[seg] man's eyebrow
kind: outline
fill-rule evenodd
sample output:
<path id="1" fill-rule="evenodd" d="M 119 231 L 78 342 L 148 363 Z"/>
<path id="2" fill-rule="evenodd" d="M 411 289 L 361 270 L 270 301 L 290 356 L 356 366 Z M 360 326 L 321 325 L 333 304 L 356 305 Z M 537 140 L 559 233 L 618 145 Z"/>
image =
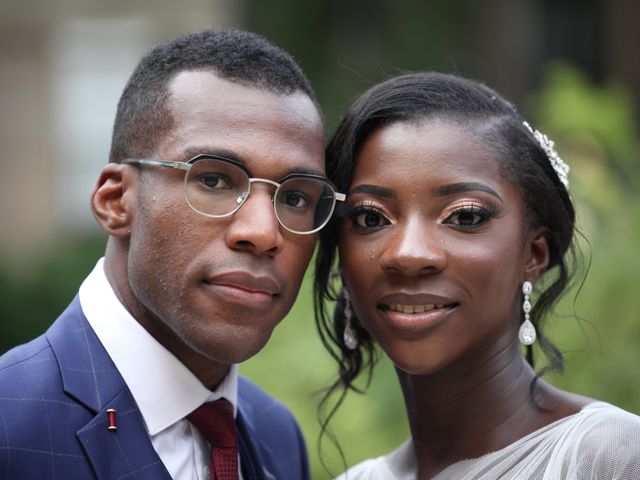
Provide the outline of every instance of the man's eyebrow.
<path id="1" fill-rule="evenodd" d="M 185 150 L 185 156 L 189 159 L 201 154 L 222 157 L 236 162 L 243 165 L 251 175 L 251 170 L 243 158 L 232 151 L 227 149 L 211 147 L 190 147 Z M 319 176 L 326 178 L 326 174 L 321 170 L 317 169 L 310 169 L 306 167 L 294 167 L 284 173 L 280 178 L 281 179 L 292 174 L 305 174 Z"/>
<path id="2" fill-rule="evenodd" d="M 316 170 L 303 167 L 297 167 L 290 170 L 286 173 L 286 175 L 297 174 L 301 174 L 318 176 L 325 177 L 326 179 L 326 174 L 320 170 Z"/>
<path id="3" fill-rule="evenodd" d="M 349 191 L 347 195 L 351 195 L 355 194 L 360 193 L 368 194 L 380 197 L 389 198 L 395 197 L 395 194 L 389 189 L 375 185 L 363 184 L 357 186 Z"/>
<path id="4" fill-rule="evenodd" d="M 246 166 L 244 161 L 236 154 L 233 151 L 221 148 L 209 147 L 190 147 L 185 150 L 185 156 L 189 159 L 194 157 L 198 155 L 207 155 L 221 157 L 238 162 Z"/>
<path id="5" fill-rule="evenodd" d="M 474 182 L 461 182 L 438 187 L 434 190 L 437 196 L 446 196 L 469 191 L 480 191 L 485 192 L 497 198 L 501 201 L 504 201 L 497 192 L 492 188 L 482 183 Z"/>

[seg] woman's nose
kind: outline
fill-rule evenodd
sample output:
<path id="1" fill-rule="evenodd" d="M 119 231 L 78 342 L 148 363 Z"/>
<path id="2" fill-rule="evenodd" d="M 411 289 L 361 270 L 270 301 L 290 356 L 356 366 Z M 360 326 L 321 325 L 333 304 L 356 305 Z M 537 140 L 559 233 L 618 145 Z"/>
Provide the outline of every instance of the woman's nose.
<path id="1" fill-rule="evenodd" d="M 439 272 L 445 267 L 447 258 L 444 244 L 437 231 L 439 226 L 416 215 L 407 219 L 405 223 L 396 224 L 395 231 L 380 260 L 382 269 L 389 274 L 412 276 Z"/>

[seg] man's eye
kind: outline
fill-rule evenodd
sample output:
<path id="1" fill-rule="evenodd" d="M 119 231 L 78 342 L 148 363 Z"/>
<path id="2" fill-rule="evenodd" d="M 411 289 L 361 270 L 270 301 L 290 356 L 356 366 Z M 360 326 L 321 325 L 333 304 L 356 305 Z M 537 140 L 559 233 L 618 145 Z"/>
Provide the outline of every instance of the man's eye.
<path id="1" fill-rule="evenodd" d="M 210 174 L 200 174 L 199 179 L 200 183 L 206 187 L 212 189 L 228 189 L 232 188 L 227 179 L 223 175 L 208 173 Z"/>
<path id="2" fill-rule="evenodd" d="M 279 201 L 287 206 L 295 208 L 304 208 L 309 204 L 309 200 L 308 196 L 301 192 L 293 191 L 288 191 L 280 195 Z"/>

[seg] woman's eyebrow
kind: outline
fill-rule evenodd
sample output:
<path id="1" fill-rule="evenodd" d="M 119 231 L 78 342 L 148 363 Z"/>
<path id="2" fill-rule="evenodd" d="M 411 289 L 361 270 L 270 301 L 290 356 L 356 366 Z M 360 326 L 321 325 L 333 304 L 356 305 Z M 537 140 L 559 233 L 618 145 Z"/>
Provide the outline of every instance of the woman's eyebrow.
<path id="1" fill-rule="evenodd" d="M 434 190 L 437 196 L 446 196 L 463 192 L 474 191 L 481 191 L 491 195 L 503 202 L 503 200 L 497 192 L 492 188 L 482 183 L 474 182 L 462 182 L 442 186 L 435 189 Z"/>
<path id="2" fill-rule="evenodd" d="M 363 193 L 386 198 L 391 198 L 396 197 L 392 190 L 376 185 L 363 184 L 355 187 L 346 194 L 349 195 L 360 193 Z"/>

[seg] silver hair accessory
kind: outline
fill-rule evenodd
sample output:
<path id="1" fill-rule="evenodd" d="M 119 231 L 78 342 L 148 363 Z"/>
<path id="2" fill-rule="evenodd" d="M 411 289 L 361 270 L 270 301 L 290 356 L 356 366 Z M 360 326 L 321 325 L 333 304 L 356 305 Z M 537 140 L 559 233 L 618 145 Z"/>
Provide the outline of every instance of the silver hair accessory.
<path id="1" fill-rule="evenodd" d="M 358 346 L 358 340 L 352 325 L 353 312 L 348 291 L 345 287 L 344 290 L 344 298 L 345 304 L 344 308 L 345 322 L 345 326 L 343 334 L 343 342 L 347 349 L 351 350 L 355 350 Z"/>
<path id="2" fill-rule="evenodd" d="M 568 191 L 569 187 L 568 175 L 570 168 L 560 157 L 554 147 L 555 146 L 555 142 L 551 140 L 544 134 L 537 130 L 533 129 L 529 123 L 523 120 L 523 125 L 528 129 L 545 152 L 553 168 L 556 172 L 560 180 Z"/>
<path id="3" fill-rule="evenodd" d="M 518 336 L 522 345 L 528 346 L 533 344 L 537 338 L 535 327 L 530 320 L 530 312 L 532 307 L 530 302 L 529 295 L 531 294 L 533 287 L 531 281 L 524 281 L 522 288 L 522 292 L 524 296 L 523 304 L 524 320 L 519 330 Z"/>

